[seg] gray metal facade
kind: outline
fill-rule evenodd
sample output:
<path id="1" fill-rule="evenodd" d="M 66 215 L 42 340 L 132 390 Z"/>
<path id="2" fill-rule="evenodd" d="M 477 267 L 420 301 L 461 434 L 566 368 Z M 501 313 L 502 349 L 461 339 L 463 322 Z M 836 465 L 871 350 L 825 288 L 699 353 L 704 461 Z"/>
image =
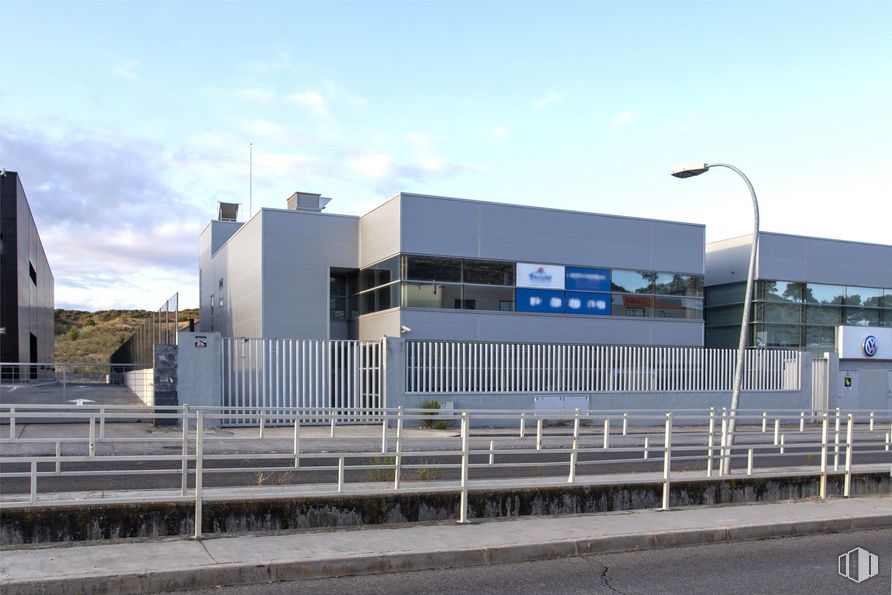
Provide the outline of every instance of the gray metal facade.
<path id="1" fill-rule="evenodd" d="M 701 346 L 703 342 L 703 319 L 665 319 L 399 307 L 363 315 L 351 322 L 334 322 L 329 319 L 329 275 L 333 269 L 359 269 L 400 254 L 469 258 L 704 275 L 705 226 L 701 225 L 402 193 L 359 218 L 295 210 L 263 209 L 244 224 L 212 221 L 200 238 L 201 281 L 201 330 L 236 336 L 298 338 L 354 338 L 371 340 L 386 336 L 400 336 L 402 326 L 412 329 L 406 336 L 415 339 L 495 340 L 541 342 L 575 342 L 608 344 Z M 211 315 L 211 294 L 214 298 L 214 311 Z"/>

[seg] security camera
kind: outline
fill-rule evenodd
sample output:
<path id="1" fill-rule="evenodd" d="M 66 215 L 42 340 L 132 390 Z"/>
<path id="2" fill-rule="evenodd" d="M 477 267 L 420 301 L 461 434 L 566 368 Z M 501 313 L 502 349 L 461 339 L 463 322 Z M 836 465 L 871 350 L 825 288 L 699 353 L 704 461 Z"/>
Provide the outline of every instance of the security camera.
<path id="1" fill-rule="evenodd" d="M 412 329 L 409 327 L 405 325 L 401 325 L 400 330 L 401 334 L 407 334 L 407 333 L 411 332 Z"/>

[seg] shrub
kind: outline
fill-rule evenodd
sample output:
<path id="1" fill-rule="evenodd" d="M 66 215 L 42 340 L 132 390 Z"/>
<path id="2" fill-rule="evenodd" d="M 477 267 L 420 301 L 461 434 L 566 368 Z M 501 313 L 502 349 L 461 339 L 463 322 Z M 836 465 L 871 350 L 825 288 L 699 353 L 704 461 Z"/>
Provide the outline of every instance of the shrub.
<path id="1" fill-rule="evenodd" d="M 438 415 L 441 406 L 440 402 L 434 399 L 433 399 L 422 402 L 421 409 L 432 410 L 423 412 L 422 415 L 434 417 Z M 424 419 L 422 422 L 422 427 L 430 429 L 445 430 L 450 426 L 449 422 L 445 420 Z"/>

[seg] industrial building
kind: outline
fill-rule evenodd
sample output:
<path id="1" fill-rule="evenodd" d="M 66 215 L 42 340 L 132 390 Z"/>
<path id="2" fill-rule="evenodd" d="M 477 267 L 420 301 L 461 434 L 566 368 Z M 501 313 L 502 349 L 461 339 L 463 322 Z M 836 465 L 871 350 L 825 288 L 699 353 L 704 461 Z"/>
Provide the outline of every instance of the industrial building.
<path id="1" fill-rule="evenodd" d="M 54 338 L 54 279 L 19 175 L 15 172 L 1 170 L 0 175 L 0 362 L 49 363 L 53 361 Z M 3 374 L 18 377 L 24 375 L 37 377 L 38 367 L 5 367 Z"/>

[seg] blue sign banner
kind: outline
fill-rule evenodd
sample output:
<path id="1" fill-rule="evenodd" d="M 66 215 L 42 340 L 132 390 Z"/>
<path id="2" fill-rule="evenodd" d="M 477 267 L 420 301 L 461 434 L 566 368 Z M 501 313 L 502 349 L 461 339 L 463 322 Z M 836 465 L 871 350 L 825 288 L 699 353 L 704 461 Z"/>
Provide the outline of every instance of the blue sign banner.
<path id="1" fill-rule="evenodd" d="M 546 290 L 538 289 L 516 288 L 516 303 L 515 307 L 516 311 L 521 312 L 554 313 L 564 313 L 564 309 L 565 299 L 564 292 L 559 290 Z"/>
<path id="2" fill-rule="evenodd" d="M 605 293 L 574 292 L 568 291 L 565 295 L 565 301 L 564 312 L 572 314 L 599 315 L 610 315 L 611 311 L 611 304 L 610 295 Z"/>
<path id="3" fill-rule="evenodd" d="M 584 268 L 580 267 L 565 267 L 565 289 L 570 290 L 599 291 L 610 292 L 611 271 L 608 269 Z"/>

